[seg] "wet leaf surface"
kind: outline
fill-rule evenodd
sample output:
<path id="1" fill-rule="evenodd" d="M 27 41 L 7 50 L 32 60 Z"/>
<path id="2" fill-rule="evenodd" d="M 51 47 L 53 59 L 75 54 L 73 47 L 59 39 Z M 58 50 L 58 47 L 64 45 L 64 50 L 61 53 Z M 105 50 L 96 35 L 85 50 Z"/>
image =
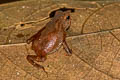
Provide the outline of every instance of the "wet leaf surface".
<path id="1" fill-rule="evenodd" d="M 120 78 L 120 68 L 119 70 L 120 62 L 120 51 L 119 53 L 120 47 L 120 21 L 120 3 L 118 2 L 90 2 L 72 1 L 72 3 L 67 0 L 66 1 L 60 0 L 62 1 L 48 0 L 47 2 L 43 0 L 37 1 L 39 0 L 28 0 L 30 1 L 25 1 L 12 3 L 0 6 L 0 61 L 0 80 L 42 80 L 96 80 L 119 80 Z M 68 33 L 67 41 L 70 47 L 73 51 L 73 55 L 71 57 L 67 56 L 65 56 L 66 53 L 62 47 L 58 51 L 53 54 L 47 56 L 47 60 L 43 63 L 41 63 L 45 68 L 49 75 L 47 78 L 46 74 L 41 70 L 38 70 L 28 63 L 27 59 L 26 61 L 26 56 L 29 54 L 36 54 L 31 50 L 30 46 L 32 45 L 27 45 L 25 42 L 28 38 L 34 34 L 46 24 L 50 19 L 50 18 L 46 20 L 39 22 L 28 24 L 22 24 L 21 26 L 21 22 L 34 21 L 36 21 L 48 17 L 50 12 L 54 10 L 58 9 L 65 6 L 66 7 L 73 7 L 76 9 L 74 13 L 71 13 L 72 23 L 71 28 L 68 30 L 67 35 Z"/>

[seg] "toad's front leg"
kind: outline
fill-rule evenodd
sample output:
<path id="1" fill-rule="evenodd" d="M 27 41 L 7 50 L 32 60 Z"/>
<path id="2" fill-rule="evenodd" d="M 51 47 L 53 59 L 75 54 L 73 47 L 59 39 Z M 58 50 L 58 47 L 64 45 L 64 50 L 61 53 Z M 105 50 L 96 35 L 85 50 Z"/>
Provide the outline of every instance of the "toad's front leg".
<path id="1" fill-rule="evenodd" d="M 41 32 L 47 27 L 44 27 L 35 34 L 26 41 L 27 43 L 28 44 L 41 35 Z"/>
<path id="2" fill-rule="evenodd" d="M 72 55 L 72 51 L 68 46 L 68 45 L 64 39 L 63 46 L 64 48 L 67 53 L 67 55 L 70 55 L 68 56 Z"/>
<path id="3" fill-rule="evenodd" d="M 26 40 L 27 44 L 29 44 L 35 39 L 36 35 L 37 34 L 34 35 L 28 39 Z"/>
<path id="4" fill-rule="evenodd" d="M 48 73 L 46 72 L 44 67 L 43 66 L 36 63 L 35 62 L 35 61 L 40 62 L 44 62 L 46 59 L 46 57 L 42 57 L 42 58 L 38 56 L 34 55 L 28 55 L 27 58 L 28 62 L 32 64 L 34 66 L 39 69 L 43 69 L 43 70 L 48 76 Z"/>

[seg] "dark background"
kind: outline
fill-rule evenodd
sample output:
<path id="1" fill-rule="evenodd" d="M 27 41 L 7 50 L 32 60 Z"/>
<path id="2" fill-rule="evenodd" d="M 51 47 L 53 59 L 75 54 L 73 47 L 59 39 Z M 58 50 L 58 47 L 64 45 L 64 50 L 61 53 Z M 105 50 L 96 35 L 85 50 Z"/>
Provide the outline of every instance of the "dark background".
<path id="1" fill-rule="evenodd" d="M 6 3 L 19 1 L 24 1 L 22 0 L 0 0 L 0 4 Z"/>
<path id="2" fill-rule="evenodd" d="M 0 0 L 0 4 L 8 3 L 12 2 L 21 1 L 25 1 L 23 0 Z M 77 1 L 120 1 L 120 0 L 74 0 Z"/>

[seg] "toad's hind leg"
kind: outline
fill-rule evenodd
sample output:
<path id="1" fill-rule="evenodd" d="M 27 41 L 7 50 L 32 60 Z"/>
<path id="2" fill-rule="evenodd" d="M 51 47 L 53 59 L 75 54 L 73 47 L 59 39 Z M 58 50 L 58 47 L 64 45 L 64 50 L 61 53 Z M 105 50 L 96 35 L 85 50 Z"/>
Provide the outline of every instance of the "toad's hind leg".
<path id="1" fill-rule="evenodd" d="M 27 58 L 28 62 L 32 64 L 34 66 L 39 69 L 43 69 L 44 72 L 48 75 L 48 74 L 45 70 L 45 68 L 41 65 L 38 64 L 34 61 L 40 62 L 44 62 L 46 59 L 46 57 L 42 57 L 42 58 L 38 56 L 34 55 L 28 55 Z"/>

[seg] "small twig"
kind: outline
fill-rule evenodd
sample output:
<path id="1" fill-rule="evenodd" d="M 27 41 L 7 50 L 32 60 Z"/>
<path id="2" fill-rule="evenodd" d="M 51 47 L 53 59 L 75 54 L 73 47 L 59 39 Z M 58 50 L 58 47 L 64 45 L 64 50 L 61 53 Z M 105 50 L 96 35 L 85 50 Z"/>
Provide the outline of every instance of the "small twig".
<path id="1" fill-rule="evenodd" d="M 34 21 L 30 21 L 24 22 L 15 23 L 15 25 L 28 24 L 40 22 L 45 20 L 49 18 L 50 17 L 45 17 L 45 18 L 38 20 Z"/>

